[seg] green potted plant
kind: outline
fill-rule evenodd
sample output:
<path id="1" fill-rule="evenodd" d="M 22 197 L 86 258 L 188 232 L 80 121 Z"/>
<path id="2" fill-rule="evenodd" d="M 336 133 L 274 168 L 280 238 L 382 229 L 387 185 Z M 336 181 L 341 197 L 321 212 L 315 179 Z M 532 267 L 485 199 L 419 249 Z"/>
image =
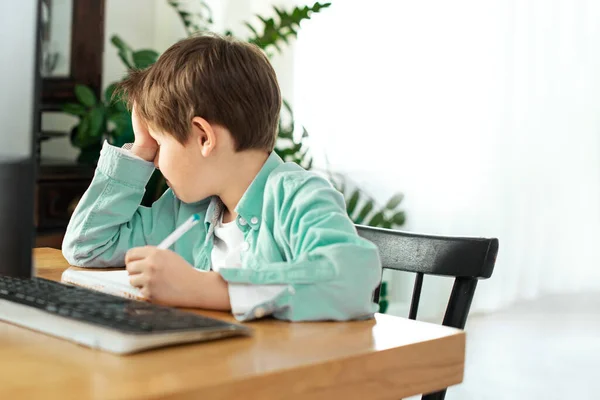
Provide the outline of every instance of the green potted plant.
<path id="1" fill-rule="evenodd" d="M 98 99 L 92 90 L 84 85 L 75 85 L 75 94 L 79 103 L 68 103 L 63 106 L 63 111 L 72 115 L 79 117 L 79 123 L 72 128 L 70 137 L 72 145 L 80 149 L 79 162 L 93 164 L 97 162 L 102 143 L 105 139 L 118 146 L 128 142 L 133 138 L 133 131 L 130 114 L 122 101 L 112 99 L 116 84 L 112 84 L 104 91 L 104 98 Z"/>

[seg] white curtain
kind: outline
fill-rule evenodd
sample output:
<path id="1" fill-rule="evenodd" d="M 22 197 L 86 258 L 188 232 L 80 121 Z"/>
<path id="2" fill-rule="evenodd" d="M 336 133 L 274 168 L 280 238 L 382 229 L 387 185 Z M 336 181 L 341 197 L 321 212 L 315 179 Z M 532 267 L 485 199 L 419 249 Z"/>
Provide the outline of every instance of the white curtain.
<path id="1" fill-rule="evenodd" d="M 600 103 L 600 1 L 546 0 L 367 1 L 340 0 L 305 24 L 296 43 L 294 100 L 297 116 L 310 132 L 312 147 L 321 166 L 326 155 L 332 168 L 344 173 L 382 202 L 398 190 L 405 194 L 406 230 L 441 234 L 498 237 L 500 250 L 493 277 L 478 286 L 472 312 L 498 309 L 518 300 L 537 297 L 545 293 L 600 290 Z M 439 279 L 425 279 L 423 317 L 439 317 L 451 285 Z M 392 301 L 400 310 L 410 296 L 410 282 L 404 277 L 392 279 Z"/>

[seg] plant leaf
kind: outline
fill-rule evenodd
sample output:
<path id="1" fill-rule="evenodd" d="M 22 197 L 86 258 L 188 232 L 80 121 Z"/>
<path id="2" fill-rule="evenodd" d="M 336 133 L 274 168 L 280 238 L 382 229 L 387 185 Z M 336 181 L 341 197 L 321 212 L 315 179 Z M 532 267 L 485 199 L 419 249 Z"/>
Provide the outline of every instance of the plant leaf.
<path id="1" fill-rule="evenodd" d="M 90 121 L 89 114 L 88 114 L 83 117 L 80 123 L 77 127 L 77 132 L 74 138 L 73 143 L 76 147 L 81 148 L 85 147 L 91 142 L 89 132 Z"/>
<path id="2" fill-rule="evenodd" d="M 119 112 L 126 113 L 129 115 L 130 115 L 126 102 L 122 99 L 119 99 L 119 100 L 113 103 L 112 106 L 113 108 Z"/>
<path id="3" fill-rule="evenodd" d="M 391 219 L 393 223 L 399 226 L 400 226 L 404 225 L 406 218 L 405 213 L 404 211 L 400 211 L 393 215 Z"/>
<path id="4" fill-rule="evenodd" d="M 105 119 L 105 111 L 103 106 L 99 105 L 91 110 L 89 117 L 90 122 L 89 124 L 90 136 L 96 138 L 100 137 L 104 133 Z"/>
<path id="5" fill-rule="evenodd" d="M 94 166 L 96 165 L 99 158 L 100 153 L 101 149 L 101 143 L 93 143 L 89 145 L 82 148 L 80 153 L 77 158 L 77 163 L 82 164 L 86 164 Z"/>
<path id="6" fill-rule="evenodd" d="M 131 51 L 130 47 L 117 35 L 116 34 L 111 37 L 111 43 L 120 50 L 125 51 Z"/>
<path id="7" fill-rule="evenodd" d="M 87 107 L 91 107 L 95 105 L 97 101 L 96 97 L 92 90 L 88 86 L 77 84 L 74 89 L 76 97 L 83 105 Z"/>
<path id="8" fill-rule="evenodd" d="M 133 52 L 133 59 L 135 68 L 140 69 L 144 69 L 155 63 L 159 56 L 157 52 L 149 49 L 144 49 L 146 50 L 141 50 Z"/>
<path id="9" fill-rule="evenodd" d="M 62 111 L 69 114 L 82 117 L 86 114 L 87 110 L 83 105 L 75 103 L 67 103 L 62 106 Z"/>
<path id="10" fill-rule="evenodd" d="M 115 91 L 118 84 L 119 83 L 114 82 L 107 87 L 104 94 L 105 102 L 109 104 L 112 104 L 117 99 L 112 99 Z"/>
<path id="11" fill-rule="evenodd" d="M 129 61 L 129 53 L 128 53 L 124 51 L 120 51 L 119 50 L 118 55 L 121 60 L 129 70 L 134 68 L 133 63 L 130 59 Z"/>
<path id="12" fill-rule="evenodd" d="M 255 28 L 250 24 L 250 23 L 246 22 L 243 24 L 252 32 L 255 37 L 258 37 L 259 35 Z M 229 33 L 231 33 L 230 30 Z M 227 32 L 226 33 L 227 35 Z"/>
<path id="13" fill-rule="evenodd" d="M 199 31 L 210 31 L 213 21 L 211 8 L 206 1 L 201 0 L 197 0 L 199 7 L 193 7 L 199 12 L 191 12 L 188 7 L 190 2 L 182 2 L 170 0 L 167 0 L 168 4 L 172 7 L 179 17 L 188 36 L 190 36 Z"/>
<path id="14" fill-rule="evenodd" d="M 278 149 L 277 151 L 278 155 L 282 158 L 287 158 L 285 157 L 293 156 L 296 152 L 297 151 L 293 148 L 285 148 L 283 149 Z"/>
<path id="15" fill-rule="evenodd" d="M 376 227 L 380 227 L 382 223 L 384 220 L 384 215 L 382 211 L 379 211 L 373 216 L 367 224 L 369 226 Z"/>
<path id="16" fill-rule="evenodd" d="M 279 131 L 278 136 L 279 138 L 284 139 L 292 140 L 293 138 L 293 132 L 289 130 L 282 127 Z"/>
<path id="17" fill-rule="evenodd" d="M 253 36 L 248 41 L 258 46 L 262 49 L 269 55 L 273 54 L 272 47 L 281 53 L 281 48 L 278 44 L 282 42 L 288 44 L 290 37 L 296 37 L 298 29 L 302 20 L 310 19 L 312 14 L 320 12 L 323 9 L 329 7 L 330 3 L 320 3 L 316 2 L 313 6 L 295 7 L 289 12 L 280 8 L 274 7 L 273 8 L 277 17 L 277 21 L 273 18 L 268 18 L 258 15 L 257 18 L 263 23 L 262 32 L 252 27 Z"/>
<path id="18" fill-rule="evenodd" d="M 339 191 L 343 194 L 345 194 L 346 190 L 346 181 L 343 179 L 342 179 L 340 184 L 339 185 Z"/>
<path id="19" fill-rule="evenodd" d="M 290 115 L 292 118 L 293 120 L 293 111 L 290 104 L 287 100 L 283 99 L 282 100 L 282 105 Z"/>
<path id="20" fill-rule="evenodd" d="M 311 170 L 313 165 L 313 160 L 314 159 L 310 158 L 309 157 L 308 162 L 305 167 L 306 170 Z"/>
<path id="21" fill-rule="evenodd" d="M 118 50 L 118 56 L 126 66 L 129 70 L 134 68 L 133 64 L 133 60 L 131 58 L 132 49 L 117 35 L 113 35 L 111 38 L 111 42 Z"/>
<path id="22" fill-rule="evenodd" d="M 113 140 L 117 138 L 121 139 L 125 142 L 122 143 L 132 142 L 134 138 L 132 123 L 130 114 L 127 112 L 117 111 L 110 112 L 107 118 L 109 120 L 115 124 L 115 129 L 109 134 Z"/>
<path id="23" fill-rule="evenodd" d="M 360 197 L 360 193 L 358 189 L 356 189 L 351 196 L 347 203 L 347 213 L 350 217 L 352 215 L 355 209 L 357 204 Z"/>
<path id="24" fill-rule="evenodd" d="M 357 224 L 361 224 L 370 212 L 373 210 L 374 206 L 374 202 L 370 199 L 363 207 L 354 221 Z"/>
<path id="25" fill-rule="evenodd" d="M 179 11 L 179 14 L 185 26 L 188 27 L 191 25 L 190 14 L 189 12 L 183 11 Z"/>
<path id="26" fill-rule="evenodd" d="M 399 193 L 390 198 L 385 207 L 386 209 L 391 210 L 395 209 L 400 204 L 404 197 L 403 193 Z"/>

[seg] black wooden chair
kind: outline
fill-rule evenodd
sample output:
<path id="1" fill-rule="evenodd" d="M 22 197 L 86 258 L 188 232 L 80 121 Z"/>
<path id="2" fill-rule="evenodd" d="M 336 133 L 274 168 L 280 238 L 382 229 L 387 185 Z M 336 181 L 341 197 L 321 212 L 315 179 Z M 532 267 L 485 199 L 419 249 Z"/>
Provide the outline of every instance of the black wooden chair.
<path id="1" fill-rule="evenodd" d="M 461 237 L 449 237 L 419 234 L 357 225 L 357 229 L 360 236 L 372 242 L 378 246 L 383 268 L 416 273 L 409 315 L 409 319 L 416 319 L 424 275 L 434 275 L 454 277 L 454 284 L 446 310 L 442 324 L 455 328 L 464 329 L 478 279 L 486 279 L 491 277 L 494 267 L 499 245 L 497 239 Z M 444 400 L 446 389 L 442 391 L 423 395 L 421 400 Z M 375 291 L 374 298 L 378 303 L 379 297 L 379 288 Z"/>

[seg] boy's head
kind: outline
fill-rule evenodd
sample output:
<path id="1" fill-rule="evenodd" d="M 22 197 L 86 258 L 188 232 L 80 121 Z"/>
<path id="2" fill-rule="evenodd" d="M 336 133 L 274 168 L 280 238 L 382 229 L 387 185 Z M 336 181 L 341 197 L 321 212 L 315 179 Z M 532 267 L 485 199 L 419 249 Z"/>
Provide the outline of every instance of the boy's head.
<path id="1" fill-rule="evenodd" d="M 184 145 L 189 138 L 193 118 L 198 116 L 213 124 L 219 125 L 227 129 L 233 137 L 237 151 L 252 149 L 263 149 L 270 152 L 274 147 L 281 103 L 281 97 L 276 75 L 269 61 L 258 47 L 232 38 L 213 35 L 203 35 L 185 39 L 173 45 L 162 54 L 156 63 L 145 70 L 133 72 L 122 84 L 122 88 L 127 96 L 130 106 L 136 103 L 139 115 L 157 132 L 171 136 Z"/>
<path id="2" fill-rule="evenodd" d="M 269 61 L 258 47 L 232 38 L 213 35 L 203 35 L 185 39 L 173 45 L 148 69 L 133 72 L 120 86 L 131 108 L 135 104 L 136 111 L 141 120 L 147 124 L 151 135 L 160 145 L 159 155 L 155 161 L 178 195 L 183 193 L 186 179 L 196 178 L 190 169 L 203 170 L 203 179 L 217 167 L 215 159 L 223 159 L 221 150 L 225 147 L 234 153 L 250 150 L 271 152 L 275 145 L 281 101 L 281 97 L 276 75 Z M 215 194 L 208 181 L 203 191 L 188 195 L 184 201 L 198 201 L 201 197 Z M 212 157 L 212 163 L 208 158 L 218 152 L 220 157 Z M 160 143 L 170 143 L 170 148 Z M 176 178 L 186 173 L 186 177 Z"/>

